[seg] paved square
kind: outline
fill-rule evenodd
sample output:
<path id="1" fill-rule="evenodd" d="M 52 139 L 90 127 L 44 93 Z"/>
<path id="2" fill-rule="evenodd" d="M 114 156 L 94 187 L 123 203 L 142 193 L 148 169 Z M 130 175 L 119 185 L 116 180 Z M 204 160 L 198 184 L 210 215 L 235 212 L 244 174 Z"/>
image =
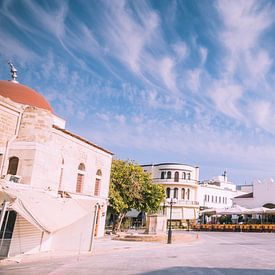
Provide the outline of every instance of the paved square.
<path id="1" fill-rule="evenodd" d="M 193 240 L 183 242 L 179 241 L 170 245 L 162 243 L 130 242 L 122 241 L 114 241 L 107 237 L 103 239 L 95 241 L 93 255 L 86 255 L 61 257 L 57 254 L 43 257 L 26 257 L 21 263 L 15 264 L 5 264 L 0 266 L 2 274 L 102 274 L 214 274 L 275 274 L 275 234 L 271 233 L 204 232 L 174 232 L 174 234 L 190 234 Z"/>

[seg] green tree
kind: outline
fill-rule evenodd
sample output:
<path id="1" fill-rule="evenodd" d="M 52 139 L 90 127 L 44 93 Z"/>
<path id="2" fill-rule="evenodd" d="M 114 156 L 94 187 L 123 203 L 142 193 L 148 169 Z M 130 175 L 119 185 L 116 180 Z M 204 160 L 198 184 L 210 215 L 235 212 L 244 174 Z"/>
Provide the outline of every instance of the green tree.
<path id="1" fill-rule="evenodd" d="M 113 231 L 119 231 L 121 223 L 127 212 L 134 208 L 139 211 L 143 211 L 149 213 L 155 213 L 159 208 L 160 204 L 163 200 L 165 195 L 163 187 L 157 184 L 153 184 L 150 174 L 144 171 L 142 167 L 131 161 L 113 160 L 111 171 L 111 176 L 109 198 L 110 207 L 117 217 L 113 226 Z"/>

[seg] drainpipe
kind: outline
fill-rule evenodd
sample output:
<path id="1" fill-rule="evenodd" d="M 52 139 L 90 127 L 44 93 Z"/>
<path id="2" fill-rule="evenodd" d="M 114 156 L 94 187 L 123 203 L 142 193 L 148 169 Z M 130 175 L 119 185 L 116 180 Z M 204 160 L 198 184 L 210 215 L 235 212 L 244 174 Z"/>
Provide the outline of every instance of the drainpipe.
<path id="1" fill-rule="evenodd" d="M 92 246 L 94 237 L 96 222 L 98 210 L 99 205 L 97 202 L 94 207 L 95 207 L 94 214 L 92 229 L 91 237 L 90 242 L 89 248 L 89 252 L 92 252 Z"/>
<path id="2" fill-rule="evenodd" d="M 18 137 L 20 125 L 21 123 L 22 117 L 24 110 L 29 106 L 25 106 L 22 111 L 23 112 L 19 112 L 19 117 L 18 117 L 16 126 L 15 133 L 11 138 L 11 139 L 6 142 L 6 145 L 4 154 L 1 166 L 0 173 L 0 178 L 2 178 L 4 174 L 4 170 L 5 166 L 8 156 L 9 149 L 12 142 Z"/>

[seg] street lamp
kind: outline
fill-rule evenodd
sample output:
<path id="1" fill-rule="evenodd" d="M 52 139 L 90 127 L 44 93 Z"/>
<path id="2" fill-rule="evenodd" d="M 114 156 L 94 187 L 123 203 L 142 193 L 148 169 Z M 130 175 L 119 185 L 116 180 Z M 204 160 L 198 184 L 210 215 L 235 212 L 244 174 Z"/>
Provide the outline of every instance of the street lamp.
<path id="1" fill-rule="evenodd" d="M 172 215 L 172 211 L 173 203 L 174 205 L 177 201 L 177 199 L 175 198 L 170 198 L 165 201 L 169 204 L 170 204 L 170 214 L 169 223 L 168 234 L 168 238 L 167 243 L 170 244 L 172 243 L 172 230 L 171 225 Z"/>

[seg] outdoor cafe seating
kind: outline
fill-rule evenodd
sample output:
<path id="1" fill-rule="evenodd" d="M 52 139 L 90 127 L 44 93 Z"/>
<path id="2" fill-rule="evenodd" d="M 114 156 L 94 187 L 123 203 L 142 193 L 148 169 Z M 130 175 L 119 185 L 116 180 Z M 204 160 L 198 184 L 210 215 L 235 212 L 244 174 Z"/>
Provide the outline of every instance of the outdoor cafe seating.
<path id="1" fill-rule="evenodd" d="M 202 231 L 212 231 L 235 232 L 275 232 L 275 209 L 271 209 L 263 207 L 250 209 L 235 205 L 231 208 L 223 209 L 206 209 L 201 211 L 200 215 L 202 222 L 193 225 L 192 228 L 193 230 Z M 208 222 L 206 222 L 206 217 L 208 218 Z"/>

